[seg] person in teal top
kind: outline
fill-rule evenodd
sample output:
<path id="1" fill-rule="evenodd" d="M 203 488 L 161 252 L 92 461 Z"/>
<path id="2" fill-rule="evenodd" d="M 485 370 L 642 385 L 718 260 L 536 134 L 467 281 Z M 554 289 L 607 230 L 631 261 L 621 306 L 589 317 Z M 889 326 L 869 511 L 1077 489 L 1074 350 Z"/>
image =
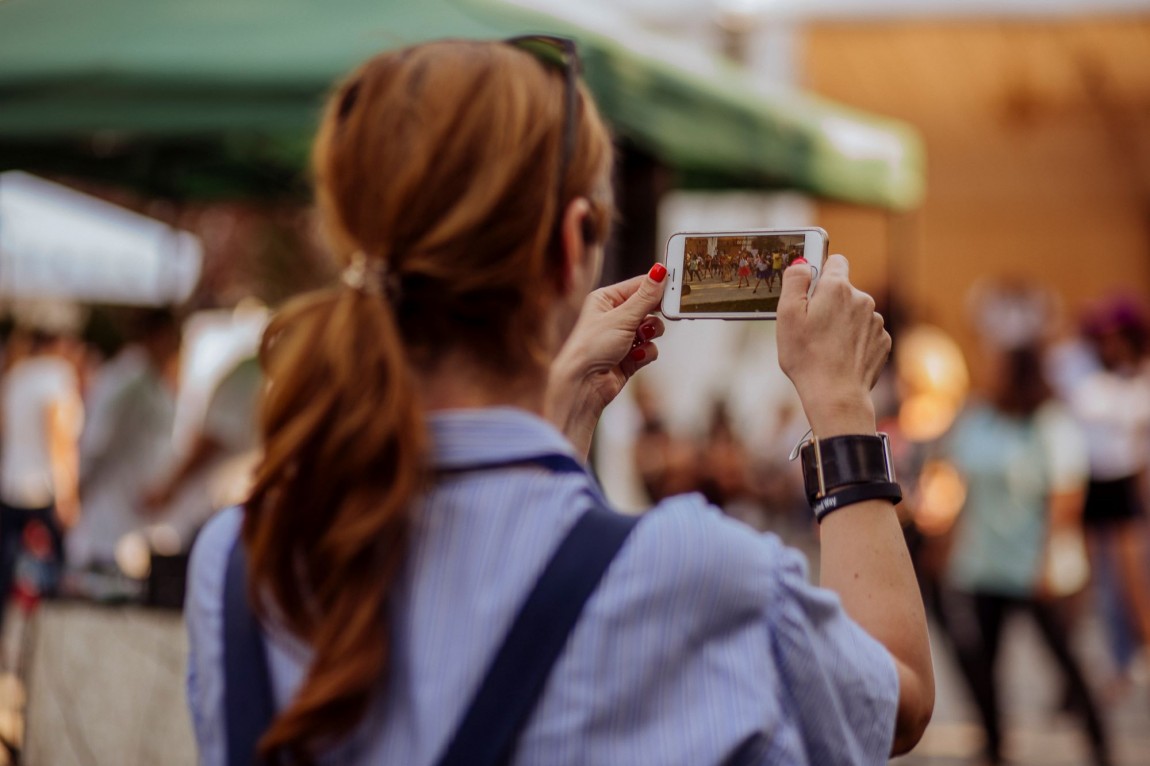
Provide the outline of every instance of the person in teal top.
<path id="1" fill-rule="evenodd" d="M 977 636 L 954 635 L 959 662 L 971 690 L 987 733 L 987 755 L 990 763 L 1002 763 L 1002 736 L 995 669 L 1004 618 L 1019 611 L 1030 616 L 1057 662 L 1086 725 L 1095 764 L 1110 764 L 1106 737 L 1090 691 L 1067 640 L 1068 632 L 1054 601 L 1057 579 L 1049 554 L 1051 533 L 1079 526 L 1088 469 L 1084 441 L 1073 420 L 1052 397 L 1042 373 L 1042 356 L 1039 348 L 1028 347 L 999 352 L 994 358 L 988 399 L 969 404 L 943 442 L 947 456 L 964 477 L 967 495 L 957 523 L 947 574 L 948 583 L 972 605 L 978 627 Z"/>
<path id="2" fill-rule="evenodd" d="M 988 402 L 971 403 L 956 424 L 949 440 L 949 453 L 966 478 L 967 492 L 963 521 L 956 530 L 956 543 L 949 563 L 948 576 L 951 584 L 964 591 L 992 593 L 1024 599 L 1048 586 L 1044 581 L 1045 542 L 1049 523 L 1046 498 L 1053 492 L 1079 492 L 1083 478 L 1081 439 L 1072 421 L 1056 402 L 1044 402 L 1031 416 L 1012 416 Z"/>

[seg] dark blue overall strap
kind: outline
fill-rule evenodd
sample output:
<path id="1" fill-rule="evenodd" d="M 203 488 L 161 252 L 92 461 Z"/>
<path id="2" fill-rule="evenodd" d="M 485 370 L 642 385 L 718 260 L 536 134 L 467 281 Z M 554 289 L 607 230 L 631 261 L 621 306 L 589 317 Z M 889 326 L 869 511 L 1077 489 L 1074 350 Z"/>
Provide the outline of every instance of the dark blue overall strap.
<path id="1" fill-rule="evenodd" d="M 480 766 L 506 763 L 512 755 L 518 737 L 542 693 L 547 678 L 583 608 L 639 518 L 610 511 L 596 491 L 587 492 L 592 507 L 580 517 L 552 557 L 519 612 L 439 766 Z M 257 742 L 274 720 L 275 710 L 265 648 L 260 626 L 248 603 L 246 553 L 238 538 L 229 556 L 225 579 L 223 622 L 227 766 L 251 766 L 256 763 Z M 583 466 L 569 455 L 549 454 L 503 463 L 451 468 L 440 473 L 453 473 L 536 466 L 558 473 L 586 472 Z"/>
<path id="2" fill-rule="evenodd" d="M 592 495 L 594 506 L 580 517 L 552 557 L 521 608 L 438 765 L 443 766 L 500 766 L 511 761 L 518 739 L 540 698 L 551 670 L 561 654 L 584 606 L 640 517 L 622 515 L 606 508 L 596 496 Z"/>
<path id="3" fill-rule="evenodd" d="M 274 718 L 274 707 L 265 646 L 258 621 L 251 609 L 247 597 L 246 552 L 238 536 L 229 556 L 225 576 L 223 624 L 225 721 L 228 766 L 252 766 L 257 763 L 257 743 Z"/>

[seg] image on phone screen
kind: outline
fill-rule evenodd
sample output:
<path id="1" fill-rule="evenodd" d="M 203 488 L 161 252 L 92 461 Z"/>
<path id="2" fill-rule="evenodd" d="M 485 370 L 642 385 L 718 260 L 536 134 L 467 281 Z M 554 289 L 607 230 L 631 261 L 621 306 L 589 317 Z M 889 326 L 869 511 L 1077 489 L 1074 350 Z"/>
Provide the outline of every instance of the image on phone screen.
<path id="1" fill-rule="evenodd" d="M 682 288 L 679 310 L 683 313 L 776 312 L 781 291 L 782 273 L 795 259 L 803 255 L 805 235 L 800 233 L 693 237 L 685 237 Z"/>

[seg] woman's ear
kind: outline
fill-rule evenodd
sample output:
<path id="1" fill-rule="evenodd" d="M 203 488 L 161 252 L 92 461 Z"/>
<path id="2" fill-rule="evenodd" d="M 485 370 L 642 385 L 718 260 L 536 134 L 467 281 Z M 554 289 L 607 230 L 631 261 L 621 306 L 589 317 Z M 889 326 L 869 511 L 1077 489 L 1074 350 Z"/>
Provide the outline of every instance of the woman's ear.
<path id="1" fill-rule="evenodd" d="M 575 289 L 589 290 L 598 279 L 599 259 L 600 255 L 595 238 L 594 224 L 592 220 L 590 203 L 585 197 L 577 197 L 569 203 L 564 212 L 561 231 L 561 238 L 563 250 L 563 271 L 560 286 L 564 294 Z"/>
<path id="2" fill-rule="evenodd" d="M 596 235 L 595 232 L 595 226 L 589 215 L 583 218 L 581 222 L 581 233 L 585 247 L 591 247 L 595 242 Z"/>

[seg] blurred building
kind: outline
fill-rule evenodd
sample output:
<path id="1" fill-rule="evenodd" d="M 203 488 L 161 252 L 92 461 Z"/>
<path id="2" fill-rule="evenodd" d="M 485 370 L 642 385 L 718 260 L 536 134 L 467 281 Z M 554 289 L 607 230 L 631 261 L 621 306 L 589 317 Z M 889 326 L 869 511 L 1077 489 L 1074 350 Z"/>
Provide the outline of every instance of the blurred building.
<path id="1" fill-rule="evenodd" d="M 823 204 L 818 215 L 842 248 L 879 256 L 858 271 L 870 281 L 889 274 L 906 300 L 965 341 L 962 297 L 980 276 L 1031 278 L 1055 288 L 1071 311 L 1116 288 L 1150 294 L 1150 4 L 1138 15 L 1040 16 L 886 20 L 852 24 L 823 21 L 810 26 L 805 53 L 810 86 L 835 98 L 907 119 L 922 130 L 928 149 L 927 194 L 920 208 L 904 216 L 891 217 L 841 205 Z"/>

